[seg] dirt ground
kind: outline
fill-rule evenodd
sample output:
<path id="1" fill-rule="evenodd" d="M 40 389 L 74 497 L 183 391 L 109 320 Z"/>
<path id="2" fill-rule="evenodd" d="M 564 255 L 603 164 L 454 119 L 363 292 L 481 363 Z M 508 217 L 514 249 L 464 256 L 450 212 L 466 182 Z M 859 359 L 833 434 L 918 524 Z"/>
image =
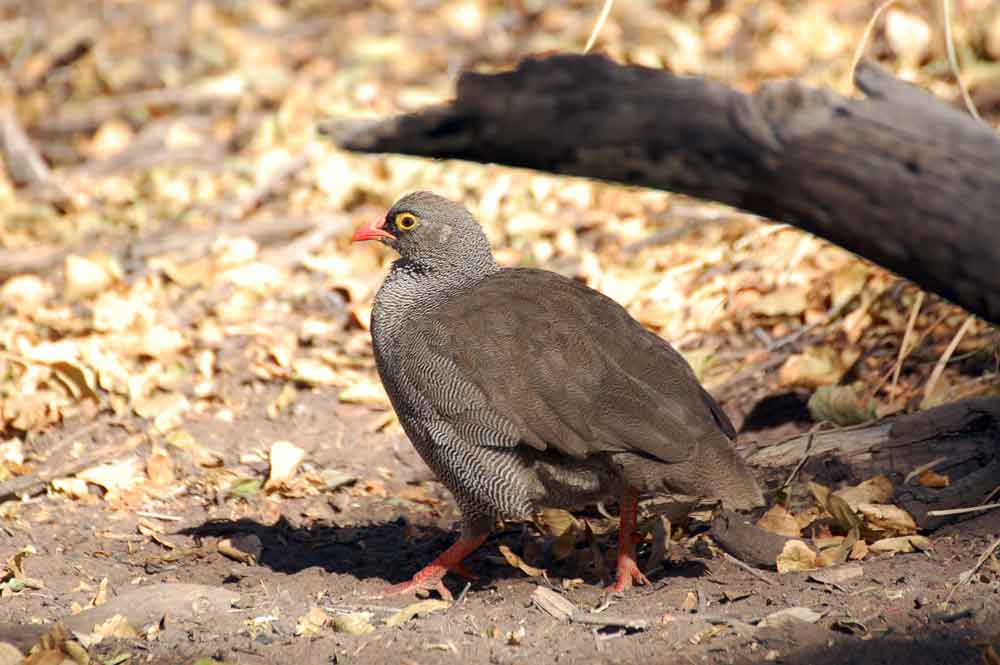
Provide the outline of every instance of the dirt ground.
<path id="1" fill-rule="evenodd" d="M 497 551 L 502 543 L 518 553 L 539 552 L 541 539 L 533 530 L 514 524 L 494 534 L 470 560 L 470 569 L 480 577 L 454 606 L 390 627 L 383 622 L 416 598 L 375 598 L 385 585 L 405 579 L 453 540 L 457 512 L 447 492 L 432 479 L 404 437 L 397 434 L 360 434 L 374 415 L 362 408 L 336 404 L 324 390 L 301 395 L 294 414 L 269 420 L 265 407 L 277 394 L 247 389 L 246 409 L 232 424 L 210 417 L 190 423 L 189 432 L 235 469 L 250 451 L 278 438 L 290 438 L 307 451 L 306 465 L 345 472 L 358 482 L 300 498 L 272 497 L 260 491 L 237 497 L 199 493 L 197 483 L 145 510 L 178 519 L 160 520 L 169 549 L 136 530 L 143 516 L 43 496 L 20 505 L 20 519 L 0 523 L 0 557 L 7 559 L 29 544 L 36 551 L 23 562 L 27 574 L 44 582 L 43 589 L 27 589 L 0 601 L 1 636 L 24 647 L 38 636 L 38 626 L 71 615 L 73 603 L 86 607 L 106 577 L 109 603 L 133 589 L 160 583 L 195 583 L 239 594 L 234 606 L 189 617 L 170 607 L 152 637 L 103 640 L 91 650 L 102 662 L 192 663 L 203 657 L 231 663 L 608 663 L 903 663 L 907 664 L 994 663 L 986 645 L 1000 646 L 1000 580 L 994 560 L 944 602 L 958 580 L 1000 532 L 1000 511 L 934 533 L 932 552 L 864 560 L 863 575 L 833 586 L 810 580 L 807 573 L 749 573 L 692 538 L 674 540 L 664 566 L 650 572 L 653 588 L 638 588 L 612 600 L 606 614 L 649 621 L 646 631 L 559 622 L 533 605 L 531 594 L 541 583 L 507 564 Z M 583 578 L 565 597 L 586 611 L 604 604 L 603 584 L 593 569 L 575 570 L 571 558 L 551 568 L 550 584 L 559 589 L 564 578 Z M 331 616 L 367 611 L 375 631 L 357 635 L 336 632 L 327 625 L 312 635 L 295 635 L 299 619 L 317 606 Z M 257 537 L 262 547 L 256 563 L 240 563 L 219 553 L 218 540 Z M 823 616 L 816 621 L 755 625 L 760 618 L 790 607 L 806 607 Z M 104 423 L 89 434 L 94 446 L 128 436 L 121 427 Z M 37 443 L 49 446 L 75 426 L 72 422 Z M 465 581 L 449 576 L 446 581 L 457 596 Z M 613 543 L 614 533 L 598 538 L 605 550 Z M 251 463 L 243 468 L 248 475 L 264 471 Z M 133 452 L 141 457 L 151 452 L 141 444 Z M 193 466 L 178 473 L 204 474 Z"/>

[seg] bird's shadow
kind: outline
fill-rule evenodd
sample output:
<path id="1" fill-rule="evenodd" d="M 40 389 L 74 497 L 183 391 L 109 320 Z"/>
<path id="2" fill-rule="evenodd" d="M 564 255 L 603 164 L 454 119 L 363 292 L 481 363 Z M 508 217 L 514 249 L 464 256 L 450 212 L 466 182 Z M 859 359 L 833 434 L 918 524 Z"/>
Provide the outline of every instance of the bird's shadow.
<path id="1" fill-rule="evenodd" d="M 457 540 L 458 532 L 433 526 L 412 526 L 401 520 L 369 524 L 364 526 L 340 527 L 327 524 L 295 526 L 282 517 L 270 526 L 250 519 L 208 521 L 178 532 L 193 537 L 220 537 L 257 536 L 262 548 L 256 562 L 276 572 L 291 574 L 315 567 L 330 573 L 350 575 L 360 580 L 375 579 L 394 584 L 405 581 Z M 514 552 L 521 549 L 521 528 L 509 528 L 491 534 L 488 540 L 464 562 L 476 578 L 473 588 L 485 588 L 502 579 L 523 579 L 523 573 L 496 556 L 499 544 L 507 544 Z M 654 582 L 664 578 L 699 577 L 707 571 L 700 561 L 687 560 L 667 567 L 661 567 L 650 575 Z M 600 585 L 607 582 L 593 572 L 562 570 L 558 566 L 550 572 L 556 577 L 581 577 L 589 584 Z"/>
<path id="2" fill-rule="evenodd" d="M 282 517 L 276 523 L 268 525 L 251 519 L 229 520 L 213 520 L 178 532 L 193 537 L 230 537 L 253 535 L 259 538 L 262 548 L 256 562 L 276 572 L 293 574 L 309 568 L 317 567 L 329 573 L 352 575 L 360 580 L 377 579 L 392 583 L 404 582 L 458 539 L 458 533 L 433 526 L 408 526 L 402 521 L 374 523 L 363 526 L 340 527 L 327 524 L 304 527 L 295 526 Z M 516 571 L 490 563 L 486 558 L 489 553 L 489 544 L 505 534 L 498 533 L 467 559 L 467 567 L 479 577 L 478 584 L 484 585 L 510 575 Z"/>

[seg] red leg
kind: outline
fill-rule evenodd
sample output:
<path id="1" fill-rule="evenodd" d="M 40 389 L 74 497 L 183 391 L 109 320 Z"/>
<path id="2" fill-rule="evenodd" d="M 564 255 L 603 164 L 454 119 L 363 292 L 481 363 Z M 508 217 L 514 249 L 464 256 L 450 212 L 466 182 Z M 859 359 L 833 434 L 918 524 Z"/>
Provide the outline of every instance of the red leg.
<path id="1" fill-rule="evenodd" d="M 625 492 L 620 501 L 620 526 L 616 582 L 609 590 L 615 592 L 621 592 L 635 584 L 650 584 L 649 580 L 640 571 L 635 560 L 636 528 L 638 505 L 638 493 L 630 489 Z"/>
<path id="2" fill-rule="evenodd" d="M 470 579 L 475 579 L 475 576 L 468 572 L 462 564 L 462 560 L 478 548 L 488 538 L 486 534 L 479 536 L 462 537 L 438 557 L 414 575 L 411 580 L 388 587 L 383 593 L 383 597 L 400 595 L 421 590 L 429 591 L 436 590 L 444 600 L 452 600 L 451 592 L 444 586 L 442 579 L 448 571 Z"/>

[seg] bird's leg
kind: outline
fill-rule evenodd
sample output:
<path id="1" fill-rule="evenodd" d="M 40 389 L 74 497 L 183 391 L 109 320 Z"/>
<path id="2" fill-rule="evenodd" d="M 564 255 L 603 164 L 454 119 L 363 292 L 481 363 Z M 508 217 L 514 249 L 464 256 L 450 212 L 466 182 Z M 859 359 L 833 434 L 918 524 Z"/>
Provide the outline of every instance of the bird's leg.
<path id="1" fill-rule="evenodd" d="M 452 600 L 452 595 L 442 581 L 446 573 L 450 571 L 468 579 L 476 579 L 462 564 L 462 560 L 478 548 L 486 539 L 488 534 L 476 535 L 467 535 L 463 533 L 459 540 L 413 576 L 411 580 L 391 586 L 382 593 L 383 597 L 400 595 L 418 591 L 437 591 L 444 600 Z"/>
<path id="2" fill-rule="evenodd" d="M 635 584 L 650 584 L 649 580 L 640 572 L 635 559 L 636 531 L 638 504 L 638 493 L 629 487 L 620 499 L 620 523 L 616 581 L 609 591 L 616 592 L 621 592 Z"/>

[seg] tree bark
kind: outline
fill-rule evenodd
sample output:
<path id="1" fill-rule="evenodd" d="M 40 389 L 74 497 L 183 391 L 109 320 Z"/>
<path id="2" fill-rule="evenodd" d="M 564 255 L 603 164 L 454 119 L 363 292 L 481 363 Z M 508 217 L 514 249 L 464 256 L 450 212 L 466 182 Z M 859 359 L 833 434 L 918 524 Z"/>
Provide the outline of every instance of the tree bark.
<path id="1" fill-rule="evenodd" d="M 767 84 L 751 96 L 707 80 L 678 77 L 664 71 L 616 64 L 601 56 L 568 56 L 525 60 L 515 71 L 488 75 L 465 73 L 458 82 L 456 99 L 450 104 L 363 126 L 335 122 L 321 129 L 336 135 L 345 149 L 372 152 L 392 152 L 505 164 L 669 190 L 725 203 L 808 230 L 891 270 L 995 323 L 1000 322 L 1000 140 L 989 128 L 917 88 L 895 79 L 870 62 L 860 63 L 855 82 L 868 98 L 850 99 L 794 81 Z"/>
<path id="2" fill-rule="evenodd" d="M 1000 484 L 1000 397 L 981 397 L 944 405 L 920 412 L 880 422 L 832 431 L 801 435 L 783 442 L 758 448 L 747 455 L 747 463 L 759 469 L 792 468 L 805 459 L 810 460 L 804 466 L 807 470 L 821 466 L 832 460 L 847 467 L 856 480 L 884 473 L 896 482 L 892 502 L 909 511 L 921 529 L 934 530 L 947 523 L 977 516 L 972 512 L 950 517 L 929 515 L 929 511 L 977 506 Z M 911 471 L 934 461 L 933 471 L 948 476 L 951 485 L 943 488 L 931 488 L 905 484 L 901 482 Z"/>

